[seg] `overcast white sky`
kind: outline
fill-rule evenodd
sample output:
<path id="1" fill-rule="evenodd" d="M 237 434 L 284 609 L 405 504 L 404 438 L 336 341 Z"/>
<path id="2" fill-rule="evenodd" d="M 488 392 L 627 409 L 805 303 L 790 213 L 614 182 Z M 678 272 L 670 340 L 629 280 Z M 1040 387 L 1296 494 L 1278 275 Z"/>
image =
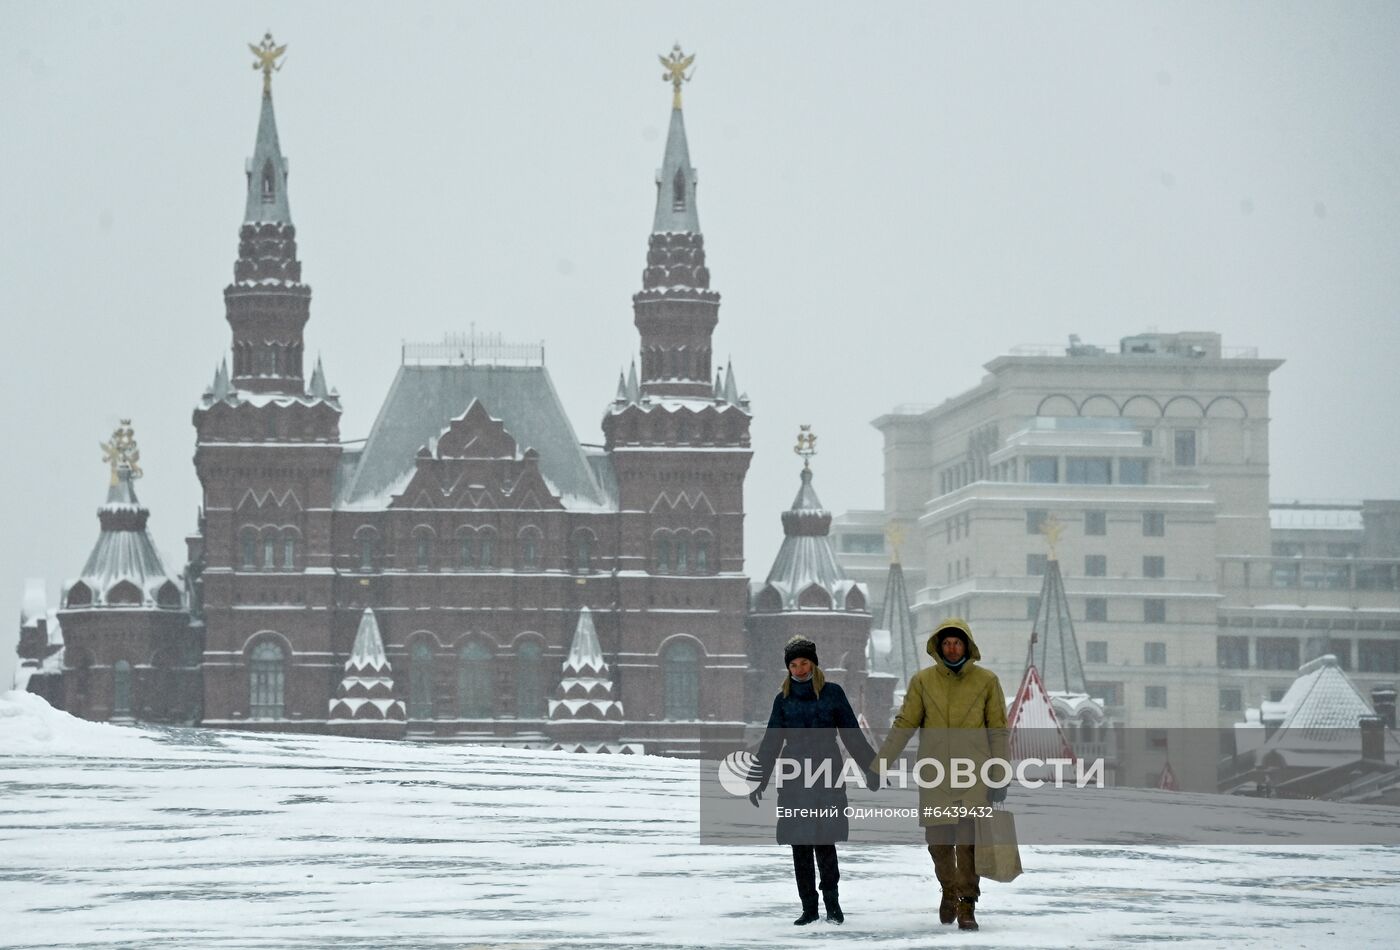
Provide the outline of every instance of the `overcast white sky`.
<path id="1" fill-rule="evenodd" d="M 581 440 L 601 441 L 599 418 L 637 344 L 629 297 L 639 286 L 670 99 L 655 58 L 677 40 L 698 56 L 685 110 L 714 285 L 723 295 L 715 354 L 730 355 L 756 412 L 747 499 L 749 572 L 764 575 L 782 534 L 777 515 L 797 489 L 792 437 L 801 422 L 820 434 L 816 488 L 833 511 L 882 505 L 880 436 L 867 422 L 899 402 L 937 402 L 977 382 L 984 363 L 1018 343 L 1109 342 L 1144 329 L 1220 331 L 1226 343 L 1288 360 L 1272 381 L 1273 497 L 1351 498 L 1399 496 L 1400 126 L 1400 6 L 1390 3 L 881 4 L 735 3 L 80 4 L 0 2 L 0 309 L 7 333 L 5 387 L 11 459 L 3 477 L 7 542 L 0 549 L 0 682 L 8 683 L 23 578 L 46 576 L 51 593 L 79 571 L 94 539 L 107 476 L 97 447 L 122 416 L 133 417 L 147 475 L 138 485 L 158 544 L 175 570 L 199 503 L 190 412 L 229 344 L 220 291 L 230 281 L 261 87 L 246 46 L 269 29 L 291 48 L 273 86 L 305 276 L 315 292 L 306 339 L 343 395 L 345 438 L 364 437 L 398 365 L 400 344 L 476 327 L 547 344 L 549 369 Z"/>

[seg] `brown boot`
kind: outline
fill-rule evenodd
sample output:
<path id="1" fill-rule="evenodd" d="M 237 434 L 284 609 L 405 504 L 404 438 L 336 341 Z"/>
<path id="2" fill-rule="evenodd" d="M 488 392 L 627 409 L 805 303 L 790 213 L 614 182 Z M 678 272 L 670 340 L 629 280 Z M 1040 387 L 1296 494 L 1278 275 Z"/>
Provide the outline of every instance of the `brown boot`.
<path id="1" fill-rule="evenodd" d="M 979 927 L 974 915 L 975 902 L 961 898 L 956 904 L 956 918 L 960 930 L 977 931 Z"/>
<path id="2" fill-rule="evenodd" d="M 947 890 L 943 891 L 941 901 L 939 907 L 939 919 L 942 924 L 951 924 L 955 921 L 957 906 L 957 899 L 953 893 Z"/>

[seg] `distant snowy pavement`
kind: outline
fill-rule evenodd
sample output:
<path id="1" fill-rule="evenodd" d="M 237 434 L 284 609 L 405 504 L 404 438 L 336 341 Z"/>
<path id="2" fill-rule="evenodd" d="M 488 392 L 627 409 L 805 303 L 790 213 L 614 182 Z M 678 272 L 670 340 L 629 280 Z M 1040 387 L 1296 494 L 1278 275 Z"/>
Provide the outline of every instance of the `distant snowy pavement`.
<path id="1" fill-rule="evenodd" d="M 855 943 L 863 947 L 1114 947 L 1160 941 L 1182 946 L 1335 947 L 1392 946 L 1400 919 L 1400 848 L 1025 848 L 1026 875 L 1011 885 L 985 884 L 977 935 L 938 926 L 931 862 L 919 846 L 843 847 L 841 892 L 848 923 L 792 927 L 798 906 L 787 849 L 699 846 L 696 763 L 648 757 L 609 757 L 305 737 L 123 728 L 76 721 L 26 694 L 7 693 L 0 703 L 0 947 L 389 948 L 495 946 L 784 948 Z"/>

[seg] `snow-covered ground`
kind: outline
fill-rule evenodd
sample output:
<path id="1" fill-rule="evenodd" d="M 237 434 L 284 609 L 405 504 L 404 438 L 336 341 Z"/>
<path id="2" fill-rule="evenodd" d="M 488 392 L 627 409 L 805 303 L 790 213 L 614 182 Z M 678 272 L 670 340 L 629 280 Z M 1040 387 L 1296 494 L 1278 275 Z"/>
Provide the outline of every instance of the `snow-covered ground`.
<path id="1" fill-rule="evenodd" d="M 801 947 L 854 944 L 864 947 L 1118 947 L 1160 941 L 1182 946 L 1391 947 L 1400 928 L 1400 849 L 1368 846 L 1296 848 L 1196 847 L 1023 847 L 1024 875 L 1012 884 L 984 883 L 980 933 L 964 934 L 937 924 L 931 862 L 917 846 L 845 846 L 841 852 L 846 925 L 791 926 L 798 906 L 785 847 L 702 847 L 695 763 L 648 757 L 608 757 L 304 737 L 125 728 L 82 722 L 50 709 L 34 696 L 0 694 L 0 947 L 357 948 L 480 947 Z"/>

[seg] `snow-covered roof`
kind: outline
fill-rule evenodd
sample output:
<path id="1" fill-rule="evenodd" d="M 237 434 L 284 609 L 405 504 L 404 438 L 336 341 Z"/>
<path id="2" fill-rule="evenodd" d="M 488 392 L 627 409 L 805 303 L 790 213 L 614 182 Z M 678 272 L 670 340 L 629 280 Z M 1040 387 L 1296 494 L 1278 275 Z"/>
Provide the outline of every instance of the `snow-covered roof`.
<path id="1" fill-rule="evenodd" d="M 130 467 L 119 466 L 105 504 L 97 510 L 102 531 L 79 577 L 65 584 L 61 603 L 68 609 L 110 606 L 179 609 L 183 607 L 183 593 L 178 582 L 167 573 L 147 529 L 148 511 L 135 496 Z"/>
<path id="2" fill-rule="evenodd" d="M 561 495 L 579 498 L 596 506 L 609 503 L 563 409 L 546 369 L 542 366 L 456 365 L 401 365 L 354 468 L 339 469 L 336 507 L 361 509 L 381 501 L 387 506 L 388 489 L 405 484 L 416 468 L 416 453 L 466 412 L 473 401 L 478 399 L 493 419 L 500 420 L 522 450 L 532 448 L 539 452 L 540 472 Z"/>
<path id="3" fill-rule="evenodd" d="M 849 578 L 835 556 L 829 535 L 831 513 L 823 508 L 812 486 L 812 470 L 804 466 L 798 493 L 789 509 L 781 514 L 785 537 L 760 593 L 771 590 L 778 596 L 782 610 L 806 609 L 820 606 L 811 602 L 803 603 L 803 594 L 815 587 L 825 592 L 830 601 L 827 607 L 838 610 L 847 609 L 847 600 L 853 591 L 859 591 L 859 609 L 865 609 L 867 601 L 864 587 Z"/>
<path id="4" fill-rule="evenodd" d="M 618 695 L 602 650 L 590 609 L 584 605 L 580 611 L 570 650 L 562 666 L 562 677 L 547 705 L 550 721 L 605 721 L 619 724 L 624 717 L 623 705 Z"/>

